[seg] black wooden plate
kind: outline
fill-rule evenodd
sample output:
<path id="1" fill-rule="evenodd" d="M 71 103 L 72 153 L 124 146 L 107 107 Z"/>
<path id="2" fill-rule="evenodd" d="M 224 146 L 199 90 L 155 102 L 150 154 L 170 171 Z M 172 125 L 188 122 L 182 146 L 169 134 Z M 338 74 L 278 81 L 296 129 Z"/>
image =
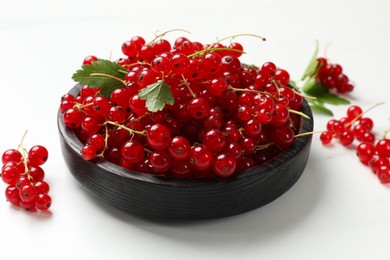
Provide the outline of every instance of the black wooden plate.
<path id="1" fill-rule="evenodd" d="M 65 126 L 60 111 L 58 117 L 58 125 L 63 155 L 66 163 L 74 177 L 91 193 L 100 199 L 113 206 L 133 214 L 149 217 L 158 218 L 185 219 L 204 219 L 226 217 L 246 212 L 260 207 L 271 202 L 283 194 L 293 186 L 300 177 L 306 166 L 310 151 L 311 135 L 296 138 L 292 146 L 278 156 L 264 164 L 256 166 L 233 178 L 225 180 L 170 179 L 131 171 L 106 161 L 85 161 L 80 154 L 82 144 L 72 130 Z M 303 119 L 300 133 L 313 131 L 313 117 L 309 106 L 305 100 L 301 110 L 312 119 Z M 77 95 L 81 86 L 76 86 L 68 92 Z"/>

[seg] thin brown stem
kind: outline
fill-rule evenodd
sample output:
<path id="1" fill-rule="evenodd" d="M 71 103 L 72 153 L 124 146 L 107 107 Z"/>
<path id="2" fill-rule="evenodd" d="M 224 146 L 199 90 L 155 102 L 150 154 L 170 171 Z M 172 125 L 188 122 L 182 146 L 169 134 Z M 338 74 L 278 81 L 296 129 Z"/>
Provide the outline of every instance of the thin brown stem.
<path id="1" fill-rule="evenodd" d="M 162 37 L 169 33 L 177 31 L 185 32 L 190 34 L 192 33 L 184 29 L 172 29 L 170 30 L 169 30 L 157 35 L 155 35 L 155 38 L 151 41 L 146 45 L 150 45 L 154 43 L 157 39 Z"/>

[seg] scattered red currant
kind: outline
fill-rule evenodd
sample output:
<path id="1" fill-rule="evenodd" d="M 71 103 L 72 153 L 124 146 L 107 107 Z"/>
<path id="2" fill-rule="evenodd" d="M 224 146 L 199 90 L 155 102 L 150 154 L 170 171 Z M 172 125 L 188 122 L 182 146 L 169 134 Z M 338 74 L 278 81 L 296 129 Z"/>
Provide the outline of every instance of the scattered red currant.
<path id="1" fill-rule="evenodd" d="M 44 171 L 40 166 L 44 164 L 48 157 L 48 152 L 46 148 L 40 145 L 33 146 L 28 152 L 23 146 L 23 140 L 26 134 L 25 133 L 17 149 L 10 149 L 5 151 L 2 155 L 2 159 L 3 165 L 1 171 L 1 177 L 3 181 L 7 186 L 5 193 L 6 198 L 12 205 L 17 206 L 29 211 L 44 210 L 44 211 L 49 209 L 51 205 L 51 199 L 48 194 L 49 190 L 49 185 L 43 180 L 44 176 Z"/>

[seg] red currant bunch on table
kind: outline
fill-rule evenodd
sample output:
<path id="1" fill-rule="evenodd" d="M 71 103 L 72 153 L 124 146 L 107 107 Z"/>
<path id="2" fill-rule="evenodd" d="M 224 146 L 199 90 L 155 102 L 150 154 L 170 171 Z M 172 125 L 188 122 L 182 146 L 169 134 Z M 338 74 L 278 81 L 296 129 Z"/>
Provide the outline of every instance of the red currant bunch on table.
<path id="1" fill-rule="evenodd" d="M 338 139 L 341 144 L 345 146 L 353 145 L 355 139 L 357 140 L 356 151 L 357 156 L 362 163 L 370 168 L 372 172 L 376 174 L 379 179 L 382 183 L 390 183 L 390 139 L 386 138 L 387 131 L 379 140 L 372 131 L 374 126 L 374 123 L 372 119 L 368 117 L 364 117 L 364 113 L 361 107 L 353 105 L 348 108 L 346 116 L 339 119 L 332 119 L 327 122 L 327 131 L 322 132 L 320 136 L 321 142 L 326 145 L 332 142 L 332 139 Z"/>
<path id="2" fill-rule="evenodd" d="M 148 43 L 141 36 L 136 36 L 122 44 L 123 57 L 118 59 L 115 64 L 120 66 L 123 77 L 119 74 L 106 76 L 117 81 L 122 85 L 106 95 L 104 87 L 96 87 L 83 83 L 79 93 L 63 95 L 60 108 L 65 125 L 72 129 L 84 145 L 81 151 L 82 157 L 87 160 L 103 158 L 108 161 L 138 172 L 182 178 L 230 177 L 256 165 L 266 162 L 291 146 L 295 136 L 300 130 L 302 117 L 308 117 L 301 112 L 302 96 L 289 86 L 290 75 L 287 71 L 277 67 L 273 62 L 267 62 L 259 67 L 242 64 L 239 58 L 243 52 L 243 46 L 237 42 L 232 42 L 227 45 L 217 42 L 206 44 L 180 37 L 171 43 L 160 36 Z M 111 65 L 94 57 L 88 56 L 83 63 L 84 71 L 91 70 L 90 66 Z M 167 102 L 158 109 L 153 109 L 164 100 L 169 100 L 168 96 L 151 96 L 157 88 L 159 94 L 166 92 L 172 93 L 172 102 Z M 142 96 L 147 91 L 148 98 Z"/>
<path id="3" fill-rule="evenodd" d="M 334 91 L 341 94 L 347 93 L 353 91 L 354 85 L 350 81 L 347 75 L 343 74 L 343 69 L 341 65 L 334 63 L 330 63 L 328 59 L 322 57 L 317 59 L 319 70 L 316 79 L 318 81 L 329 90 Z"/>
<path id="4" fill-rule="evenodd" d="M 46 148 L 40 145 L 35 145 L 27 151 L 20 143 L 18 149 L 7 149 L 2 155 L 2 161 L 3 165 L 1 171 L 1 177 L 3 181 L 7 186 L 5 193 L 6 199 L 13 205 L 32 212 L 38 210 L 46 211 L 50 208 L 52 200 L 48 194 L 50 189 L 48 183 L 44 181 L 45 173 L 41 167 L 47 160 L 48 156 L 48 152 Z"/>

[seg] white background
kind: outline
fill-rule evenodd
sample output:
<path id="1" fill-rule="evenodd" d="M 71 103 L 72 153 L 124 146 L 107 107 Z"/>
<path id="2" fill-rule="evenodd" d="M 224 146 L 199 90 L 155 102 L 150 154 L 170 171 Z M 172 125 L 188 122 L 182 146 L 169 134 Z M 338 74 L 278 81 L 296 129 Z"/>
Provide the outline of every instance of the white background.
<path id="1" fill-rule="evenodd" d="M 308 166 L 298 183 L 284 195 L 269 205 L 239 216 L 207 221 L 183 222 L 152 221 L 129 215 L 102 203 L 88 194 L 70 174 L 62 158 L 56 124 L 57 109 L 62 95 L 75 84 L 70 77 L 81 64 L 84 57 L 90 54 L 105 58 L 119 57 L 121 43 L 135 35 L 141 35 L 150 40 L 157 30 L 161 32 L 174 28 L 183 28 L 192 32 L 189 39 L 212 43 L 216 38 L 241 33 L 252 33 L 267 36 L 268 42 L 261 42 L 254 38 L 239 38 L 247 53 L 243 59 L 247 63 L 260 64 L 270 60 L 289 71 L 293 79 L 299 79 L 314 49 L 315 40 L 319 40 L 322 56 L 326 45 L 330 44 L 326 54 L 331 60 L 342 65 L 346 73 L 357 85 L 350 98 L 365 109 L 380 101 L 388 102 L 369 113 L 376 123 L 375 132 L 379 135 L 390 126 L 390 85 L 389 81 L 390 59 L 390 4 L 389 0 L 351 1 L 334 0 L 320 1 L 261 1 L 257 0 L 223 1 L 99 1 L 68 0 L 64 1 L 42 1 L 0 0 L 0 151 L 16 147 L 24 131 L 29 130 L 25 143 L 27 147 L 37 144 L 45 145 L 51 154 L 44 169 L 52 190 L 53 205 L 50 213 L 28 213 L 11 206 L 5 200 L 3 190 L 0 194 L 0 259 L 261 259 L 390 259 L 390 186 L 382 185 L 368 168 L 359 163 L 353 148 L 345 148 L 336 143 L 331 147 L 323 147 L 315 135 Z M 323 130 L 329 117 L 315 114 L 315 130 Z M 336 117 L 341 117 L 347 106 L 332 107 Z M 171 40 L 184 34 L 173 33 L 166 38 Z"/>

